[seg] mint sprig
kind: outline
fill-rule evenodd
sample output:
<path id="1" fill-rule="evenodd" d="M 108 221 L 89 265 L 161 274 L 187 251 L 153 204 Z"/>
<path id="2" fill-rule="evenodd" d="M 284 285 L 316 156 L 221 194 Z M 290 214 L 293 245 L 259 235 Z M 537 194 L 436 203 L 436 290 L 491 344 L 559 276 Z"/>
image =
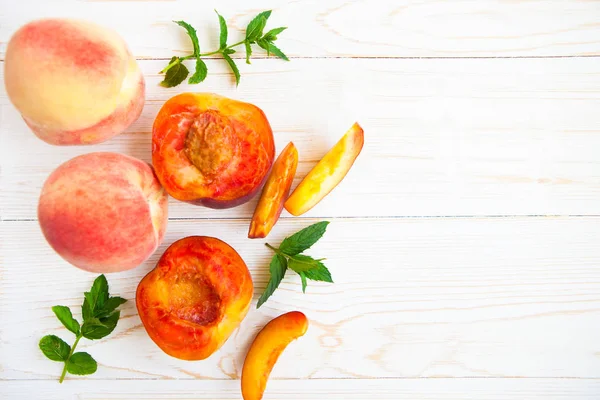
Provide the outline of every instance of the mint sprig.
<path id="1" fill-rule="evenodd" d="M 85 352 L 74 352 L 81 338 L 86 338 L 92 340 L 100 339 L 110 334 L 115 329 L 121 312 L 115 309 L 127 301 L 119 296 L 110 297 L 108 283 L 104 275 L 100 275 L 95 280 L 90 291 L 84 293 L 84 301 L 82 305 L 82 311 L 83 325 L 79 323 L 73 316 L 69 307 L 63 306 L 53 306 L 52 310 L 56 316 L 67 329 L 74 334 L 76 338 L 72 347 L 60 338 L 54 335 L 44 336 L 39 343 L 40 349 L 48 359 L 65 363 L 59 382 L 62 383 L 67 372 L 76 375 L 84 375 L 93 374 L 97 369 L 97 364 L 91 355 Z"/>
<path id="2" fill-rule="evenodd" d="M 198 84 L 207 78 L 208 69 L 201 57 L 220 54 L 230 67 L 236 79 L 236 86 L 240 81 L 240 73 L 235 61 L 229 56 L 235 52 L 234 47 L 244 45 L 246 52 L 246 63 L 249 64 L 253 51 L 251 45 L 255 44 L 267 51 L 267 56 L 275 56 L 289 62 L 289 58 L 273 43 L 277 40 L 277 35 L 284 31 L 286 27 L 274 28 L 263 34 L 267 21 L 271 14 L 271 10 L 260 12 L 247 26 L 244 40 L 227 46 L 228 30 L 225 19 L 215 10 L 218 17 L 220 30 L 219 41 L 219 49 L 209 52 L 201 53 L 196 30 L 188 23 L 184 21 L 173 21 L 185 29 L 193 44 L 193 54 L 181 57 L 173 56 L 168 65 L 160 73 L 166 74 L 160 85 L 164 87 L 174 87 L 183 82 L 189 76 L 189 70 L 182 62 L 191 59 L 196 59 L 195 72 L 188 80 L 188 84 Z"/>
<path id="3" fill-rule="evenodd" d="M 333 283 L 330 271 L 326 267 L 322 262 L 326 259 L 315 259 L 310 256 L 301 253 L 308 249 L 318 241 L 323 235 L 329 222 L 323 221 L 305 228 L 291 236 L 284 239 L 278 249 L 267 243 L 265 245 L 275 252 L 270 264 L 270 278 L 265 290 L 259 299 L 257 305 L 259 309 L 275 291 L 284 277 L 287 270 L 290 269 L 300 275 L 302 286 L 302 291 L 306 292 L 307 280 L 320 281 Z"/>

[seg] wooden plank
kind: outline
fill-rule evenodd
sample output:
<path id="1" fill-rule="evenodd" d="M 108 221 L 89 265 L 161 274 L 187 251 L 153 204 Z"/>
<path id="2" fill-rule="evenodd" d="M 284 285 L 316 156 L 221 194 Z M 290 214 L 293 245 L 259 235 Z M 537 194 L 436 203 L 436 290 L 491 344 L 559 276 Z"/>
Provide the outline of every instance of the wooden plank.
<path id="1" fill-rule="evenodd" d="M 350 126 L 356 119 L 365 127 L 366 145 L 355 166 L 339 187 L 306 216 L 366 216 L 600 214 L 600 160 L 597 155 L 600 143 L 600 63 L 599 59 L 510 59 L 426 60 L 302 59 L 287 63 L 261 59 L 250 66 L 241 63 L 242 81 L 237 90 L 224 63 L 215 60 L 208 63 L 211 74 L 205 84 L 167 89 L 158 86 L 161 61 L 142 61 L 141 65 L 147 79 L 147 102 L 142 117 L 124 134 L 104 144 L 84 147 L 54 147 L 41 142 L 31 133 L 7 98 L 4 88 L 0 89 L 1 135 L 0 216 L 5 219 L 35 219 L 38 195 L 45 178 L 58 165 L 74 156 L 93 151 L 118 151 L 150 161 L 150 132 L 155 115 L 167 98 L 184 91 L 209 91 L 255 103 L 264 109 L 274 129 L 277 148 L 281 149 L 292 139 L 301 153 L 297 178 L 304 176 Z M 252 214 L 255 202 L 230 210 L 215 211 L 172 201 L 169 214 L 175 218 L 247 218 Z"/>
<path id="2" fill-rule="evenodd" d="M 267 27 L 288 26 L 289 30 L 280 36 L 281 48 L 293 57 L 493 57 L 599 55 L 600 25 L 597 21 L 600 5 L 597 1 L 479 1 L 409 0 L 377 1 L 376 6 L 369 0 L 285 1 L 254 0 L 251 4 L 232 0 L 201 2 L 194 0 L 166 1 L 71 0 L 51 1 L 25 1 L 0 0 L 0 56 L 3 60 L 6 44 L 11 34 L 22 25 L 32 19 L 53 16 L 84 18 L 114 28 L 123 36 L 136 56 L 142 58 L 167 58 L 190 51 L 191 46 L 183 31 L 170 21 L 184 19 L 197 27 L 203 50 L 217 48 L 218 32 L 217 20 L 213 11 L 215 7 L 229 21 L 231 41 L 241 40 L 247 23 L 261 10 L 274 9 Z M 236 56 L 243 57 L 242 49 Z"/>
<path id="3" fill-rule="evenodd" d="M 258 331 L 271 318 L 294 309 L 305 312 L 311 322 L 306 336 L 290 345 L 272 373 L 275 379 L 339 378 L 462 377 L 557 377 L 600 378 L 600 325 L 600 217 L 517 218 L 456 218 L 334 219 L 325 236 L 308 254 L 326 258 L 336 284 L 311 283 L 303 296 L 298 277 L 289 273 L 275 295 L 259 311 L 253 307 L 241 327 L 217 354 L 202 362 L 184 362 L 167 356 L 146 336 L 132 301 L 138 282 L 154 265 L 168 243 L 188 235 L 207 235 L 221 238 L 236 248 L 249 266 L 255 283 L 255 301 L 266 285 L 270 253 L 261 240 L 246 240 L 247 220 L 197 220 L 171 221 L 165 242 L 150 260 L 135 270 L 108 276 L 112 292 L 129 299 L 115 333 L 107 340 L 81 342 L 81 349 L 95 356 L 101 366 L 93 376 L 73 379 L 238 379 L 247 347 Z M 36 346 L 42 335 L 53 334 L 73 340 L 49 309 L 58 303 L 72 307 L 78 319 L 82 292 L 88 288 L 95 275 L 72 268 L 54 254 L 45 242 L 35 221 L 1 222 L 2 262 L 0 266 L 0 379 L 54 379 L 60 374 L 60 365 L 45 359 Z M 303 219 L 285 219 L 278 224 L 268 242 L 274 243 L 314 221 Z"/>
<path id="4" fill-rule="evenodd" d="M 600 394 L 600 382 L 596 380 L 568 379 L 412 379 L 381 380 L 273 380 L 269 381 L 264 400 L 277 399 L 281 400 L 294 399 L 319 400 L 370 400 L 374 399 L 405 400 L 531 400 L 596 400 Z M 212 399 L 240 400 L 239 381 L 231 380 L 214 381 L 187 379 L 174 381 L 146 380 L 118 380 L 68 381 L 59 386 L 55 381 L 36 381 L 34 385 L 27 381 L 4 381 L 0 387 L 0 395 L 5 395 L 7 399 L 25 398 L 29 400 L 110 400 Z"/>

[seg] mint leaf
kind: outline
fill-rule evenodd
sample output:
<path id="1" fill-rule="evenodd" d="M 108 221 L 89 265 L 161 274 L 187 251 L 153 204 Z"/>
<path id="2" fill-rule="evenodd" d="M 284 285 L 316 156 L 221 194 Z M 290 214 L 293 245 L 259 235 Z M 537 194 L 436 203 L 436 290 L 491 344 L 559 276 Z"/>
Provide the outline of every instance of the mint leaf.
<path id="1" fill-rule="evenodd" d="M 228 28 L 225 20 L 215 9 L 215 13 L 217 14 L 219 20 L 220 30 L 220 44 L 219 49 L 225 49 L 227 46 Z"/>
<path id="2" fill-rule="evenodd" d="M 275 28 L 267 32 L 262 38 L 262 39 L 268 41 L 272 41 L 270 42 L 277 40 L 277 35 L 287 29 L 287 27 L 278 27 L 280 28 Z"/>
<path id="3" fill-rule="evenodd" d="M 260 297 L 257 303 L 257 308 L 260 308 L 274 292 L 277 288 L 284 277 L 287 269 L 287 262 L 284 256 L 277 254 L 273 256 L 270 265 L 270 278 L 266 288 L 262 295 Z"/>
<path id="4" fill-rule="evenodd" d="M 252 42 L 260 38 L 266 25 L 268 19 L 271 14 L 271 9 L 260 13 L 249 23 L 246 29 L 246 41 Z"/>
<path id="5" fill-rule="evenodd" d="M 65 327 L 70 331 L 76 335 L 79 335 L 80 330 L 80 326 L 78 321 L 73 318 L 71 311 L 69 307 L 63 306 L 53 306 L 52 310 L 56 316 Z"/>
<path id="6" fill-rule="evenodd" d="M 268 49 L 267 49 L 269 54 L 273 54 L 277 57 L 286 61 L 289 61 L 289 58 L 277 47 L 271 42 L 268 42 Z"/>
<path id="7" fill-rule="evenodd" d="M 178 59 L 178 62 L 166 72 L 164 80 L 160 84 L 161 86 L 169 88 L 173 87 L 178 85 L 185 80 L 189 73 L 189 70 L 181 63 L 181 59 L 176 58 L 178 57 L 173 57 L 170 62 L 171 63 Z"/>
<path id="8" fill-rule="evenodd" d="M 260 46 L 258 47 L 260 47 L 266 50 L 267 50 L 267 56 L 270 56 L 269 47 L 269 42 L 264 39 L 260 39 L 255 42 Z"/>
<path id="9" fill-rule="evenodd" d="M 64 361 L 68 358 L 71 348 L 67 343 L 58 337 L 54 335 L 47 335 L 42 338 L 39 343 L 39 347 L 45 356 L 51 360 L 56 361 Z"/>
<path id="10" fill-rule="evenodd" d="M 252 54 L 252 49 L 250 44 L 247 40 L 245 43 L 246 53 L 246 63 L 251 65 L 250 58 Z"/>
<path id="11" fill-rule="evenodd" d="M 239 85 L 240 79 L 240 73 L 237 66 L 231 57 L 227 54 L 223 53 L 222 55 L 225 60 L 229 65 L 233 72 L 235 76 L 236 82 L 236 86 Z"/>
<path id="12" fill-rule="evenodd" d="M 275 46 L 272 42 L 261 39 L 257 41 L 257 43 L 261 48 L 266 49 L 269 57 L 272 54 L 284 60 L 289 61 L 289 59 L 280 49 Z"/>
<path id="13" fill-rule="evenodd" d="M 305 271 L 302 273 L 309 279 L 315 281 L 320 281 L 324 282 L 333 283 L 330 271 L 322 264 L 321 264 L 316 268 Z"/>
<path id="14" fill-rule="evenodd" d="M 193 46 L 193 55 L 197 57 L 198 56 L 200 55 L 200 48 L 196 30 L 189 24 L 187 22 L 183 21 L 172 21 L 174 22 L 180 26 L 186 29 L 186 31 L 192 42 Z"/>
<path id="15" fill-rule="evenodd" d="M 298 273 L 310 270 L 310 269 L 317 268 L 322 265 L 321 260 L 316 260 L 309 256 L 300 254 L 298 255 L 290 256 L 288 263 L 288 267 Z"/>
<path id="16" fill-rule="evenodd" d="M 91 355 L 85 352 L 77 352 L 72 355 L 69 359 L 66 364 L 66 368 L 69 373 L 76 375 L 86 375 L 93 374 L 97 369 L 97 362 L 93 359 Z"/>
<path id="17" fill-rule="evenodd" d="M 86 338 L 91 340 L 95 340 L 103 338 L 109 335 L 115 328 L 117 324 L 118 320 L 120 316 L 120 311 L 117 311 L 107 317 L 103 318 L 91 318 L 85 321 L 81 329 L 82 336 Z"/>
<path id="18" fill-rule="evenodd" d="M 82 308 L 82 312 L 84 320 L 90 317 L 94 317 L 97 310 L 102 310 L 109 297 L 108 287 L 108 283 L 104 275 L 99 275 L 94 281 L 90 291 L 84 293 L 85 299 Z"/>
<path id="19" fill-rule="evenodd" d="M 197 84 L 205 80 L 206 77 L 208 72 L 207 67 L 205 63 L 202 59 L 198 57 L 196 60 L 196 69 L 194 74 L 189 78 L 188 83 L 191 84 Z"/>
<path id="20" fill-rule="evenodd" d="M 300 272 L 299 274 L 301 278 L 302 288 L 303 293 L 305 293 L 307 285 L 307 281 L 306 279 L 305 272 Z"/>
<path id="21" fill-rule="evenodd" d="M 318 241 L 324 234 L 329 223 L 328 221 L 323 221 L 309 226 L 291 236 L 284 239 L 279 247 L 280 251 L 290 256 L 298 254 L 308 249 Z"/>
<path id="22" fill-rule="evenodd" d="M 226 54 L 234 54 L 236 51 L 233 49 L 225 49 L 223 52 Z"/>
<path id="23" fill-rule="evenodd" d="M 51 360 L 64 362 L 63 370 L 59 380 L 61 384 L 64 380 L 67 372 L 78 375 L 85 375 L 94 373 L 97 369 L 97 363 L 87 352 L 73 353 L 82 337 L 93 340 L 102 338 L 110 334 L 115 328 L 120 316 L 120 311 L 116 310 L 120 305 L 124 304 L 127 300 L 118 296 L 110 297 L 108 283 L 104 275 L 100 275 L 95 279 L 89 292 L 84 292 L 84 300 L 82 306 L 83 324 L 81 325 L 73 316 L 70 309 L 65 306 L 56 306 L 52 307 L 53 312 L 65 327 L 76 335 L 76 339 L 72 347 L 58 337 L 53 335 L 44 336 L 39 343 L 40 350 Z"/>
<path id="24" fill-rule="evenodd" d="M 127 302 L 127 300 L 123 298 L 116 296 L 118 297 L 110 297 L 108 301 L 106 303 L 102 311 L 96 313 L 96 317 L 99 318 L 103 318 L 109 316 L 118 307 L 126 302 Z"/>

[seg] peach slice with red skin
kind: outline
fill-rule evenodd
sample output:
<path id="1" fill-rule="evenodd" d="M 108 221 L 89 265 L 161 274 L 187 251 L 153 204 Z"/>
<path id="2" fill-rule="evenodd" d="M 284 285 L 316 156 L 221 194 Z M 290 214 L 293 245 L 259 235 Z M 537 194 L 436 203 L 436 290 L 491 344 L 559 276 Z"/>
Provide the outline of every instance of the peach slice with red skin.
<path id="1" fill-rule="evenodd" d="M 306 176 L 295 189 L 292 194 L 286 201 L 284 205 L 287 211 L 294 216 L 298 216 L 303 214 L 311 209 L 318 203 L 338 185 L 346 175 L 361 151 L 364 143 L 364 133 L 362 128 L 356 122 L 350 129 L 338 142 L 319 162 Z"/>
<path id="2" fill-rule="evenodd" d="M 258 400 L 262 399 L 268 379 L 274 365 L 285 348 L 294 340 L 304 335 L 308 328 L 308 321 L 306 317 L 302 312 L 294 311 L 279 316 L 268 323 L 258 334 L 252 344 L 247 354 L 243 367 L 241 381 L 242 396 L 244 400 Z"/>
<path id="3" fill-rule="evenodd" d="M 237 252 L 225 242 L 212 237 L 192 236 L 176 241 L 164 252 L 155 269 L 148 273 L 139 284 L 136 293 L 136 304 L 140 318 L 150 338 L 166 353 L 174 357 L 185 360 L 201 360 L 208 357 L 221 347 L 247 314 L 253 294 L 253 284 L 248 268 Z"/>
<path id="4" fill-rule="evenodd" d="M 298 162 L 298 153 L 294 144 L 291 141 L 282 152 L 274 163 L 270 174 L 266 182 L 252 218 L 248 235 L 249 238 L 263 238 L 267 236 L 279 218 L 282 211 L 284 202 L 289 194 L 293 180 L 295 175 Z"/>
<path id="5" fill-rule="evenodd" d="M 265 179 L 274 159 L 275 151 L 272 130 L 262 110 L 253 105 L 210 93 L 183 93 L 168 100 L 159 111 L 153 126 L 152 149 L 152 162 L 159 180 L 171 196 L 179 200 L 214 208 L 228 208 L 244 203 L 257 193 Z"/>

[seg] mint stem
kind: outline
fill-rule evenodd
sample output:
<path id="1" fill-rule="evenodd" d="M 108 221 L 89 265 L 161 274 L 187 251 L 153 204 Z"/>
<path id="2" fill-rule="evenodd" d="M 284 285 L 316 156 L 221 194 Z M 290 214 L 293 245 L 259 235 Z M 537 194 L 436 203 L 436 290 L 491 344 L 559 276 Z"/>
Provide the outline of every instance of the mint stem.
<path id="1" fill-rule="evenodd" d="M 267 243 L 265 243 L 265 245 L 276 253 L 277 254 L 286 257 L 286 254 L 284 253 L 279 249 L 274 247 Z"/>
<path id="2" fill-rule="evenodd" d="M 79 341 L 82 337 L 82 335 L 78 335 L 71 349 L 66 361 L 64 363 L 64 367 L 61 376 L 59 380 L 59 383 L 63 383 L 67 370 L 67 365 L 70 359 L 73 354 L 76 347 Z"/>
<path id="3" fill-rule="evenodd" d="M 245 43 L 246 41 L 244 40 L 228 46 L 223 49 L 219 49 L 215 51 L 204 53 L 199 54 L 198 57 L 204 57 L 217 54 L 223 54 L 226 49 L 230 49 Z M 196 58 L 196 54 L 192 54 L 184 57 L 179 57 L 172 62 L 167 65 L 164 69 L 159 72 L 161 73 L 166 73 L 169 69 L 185 60 Z"/>

